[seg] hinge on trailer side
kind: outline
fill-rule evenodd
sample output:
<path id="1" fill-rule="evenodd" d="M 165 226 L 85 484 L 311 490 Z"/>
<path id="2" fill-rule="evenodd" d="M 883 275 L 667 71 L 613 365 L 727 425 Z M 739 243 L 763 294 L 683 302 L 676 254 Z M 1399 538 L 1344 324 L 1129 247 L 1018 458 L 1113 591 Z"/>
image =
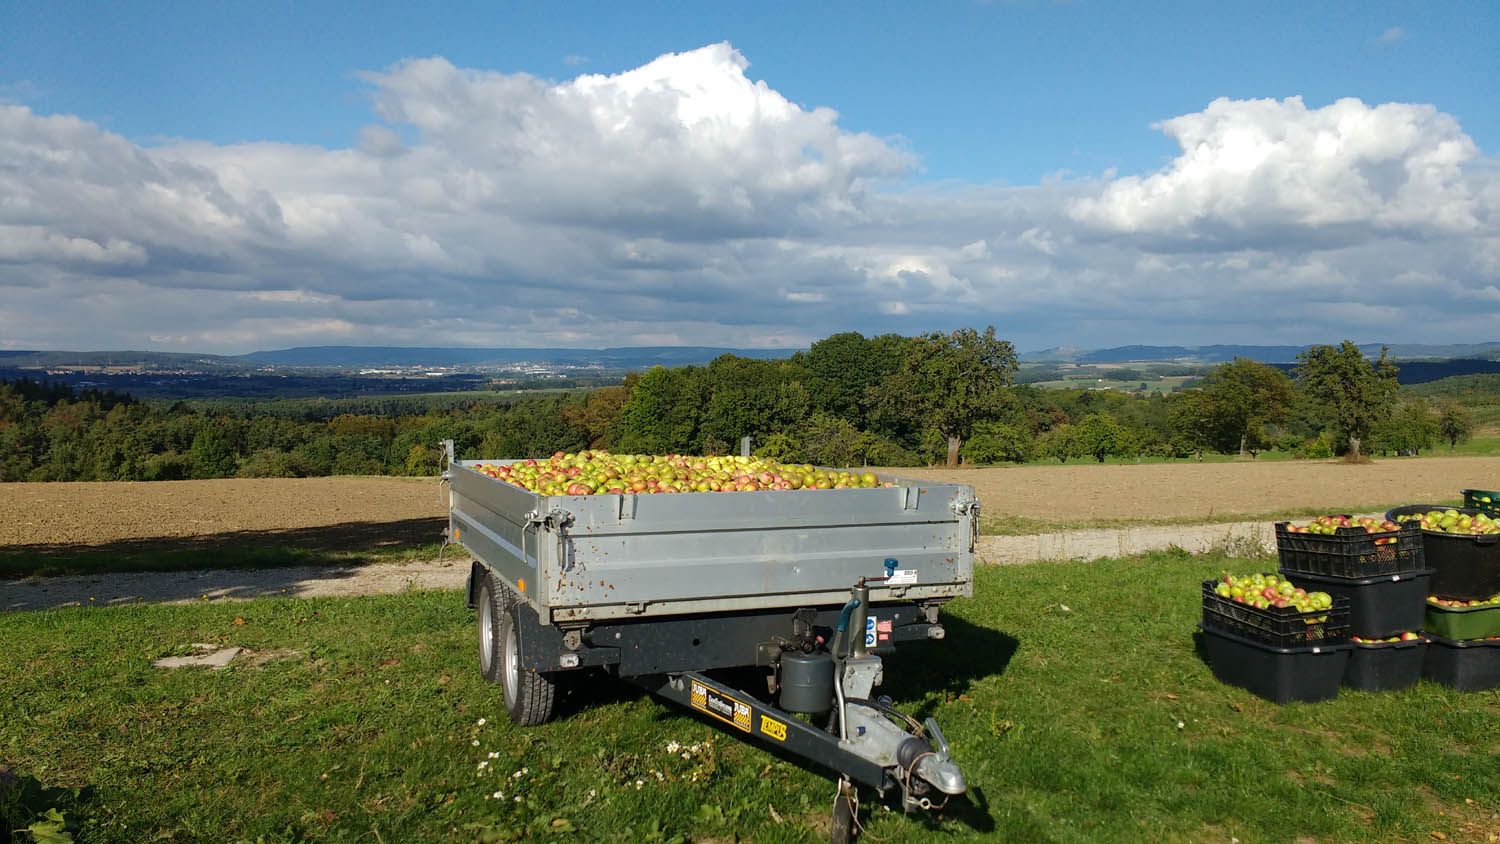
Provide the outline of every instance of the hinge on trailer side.
<path id="1" fill-rule="evenodd" d="M 625 611 L 630 614 L 641 614 L 645 612 L 647 604 L 648 603 L 643 601 L 641 602 L 627 602 L 625 606 Z"/>
<path id="2" fill-rule="evenodd" d="M 635 519 L 637 495 L 633 494 L 623 494 L 618 496 L 619 502 L 619 506 L 617 517 L 620 521 Z"/>

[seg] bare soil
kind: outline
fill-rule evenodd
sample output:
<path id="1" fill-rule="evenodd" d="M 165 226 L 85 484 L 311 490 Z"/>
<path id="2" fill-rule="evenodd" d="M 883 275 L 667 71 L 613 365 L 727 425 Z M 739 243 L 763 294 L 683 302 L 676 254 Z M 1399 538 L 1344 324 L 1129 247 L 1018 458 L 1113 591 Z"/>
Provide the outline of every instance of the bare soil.
<path id="1" fill-rule="evenodd" d="M 987 515 L 1010 515 L 1062 524 L 1163 519 L 1219 519 L 1237 515 L 1251 518 L 1294 509 L 1342 507 L 1371 510 L 1397 503 L 1424 503 L 1454 500 L 1463 488 L 1500 489 L 1500 456 L 1386 459 L 1363 465 L 1313 461 L 1117 465 L 1075 464 L 951 470 L 892 469 L 903 476 L 966 483 L 974 486 Z M 0 484 L 0 546 L 99 545 L 124 542 L 315 531 L 335 542 L 341 530 L 360 543 L 390 525 L 421 525 L 427 533 L 446 519 L 446 489 L 432 478 L 338 477 L 297 479 L 232 479 L 170 482 L 23 483 Z"/>
<path id="2" fill-rule="evenodd" d="M 240 534 L 342 529 L 352 534 L 371 533 L 371 525 L 439 524 L 446 518 L 447 492 L 435 479 L 382 477 L 335 477 L 295 479 L 228 479 L 162 482 L 0 483 L 0 546 L 90 546 L 153 540 L 198 538 Z"/>
<path id="3" fill-rule="evenodd" d="M 1375 511 L 1395 504 L 1444 502 L 1459 498 L 1463 488 L 1500 489 L 1500 457 L 1391 458 L 1357 466 L 1336 461 L 1296 461 L 1118 465 L 1077 463 L 1062 465 L 946 470 L 903 469 L 890 471 L 907 476 L 974 485 L 986 516 L 1008 515 L 1074 525 L 1082 522 L 1246 518 L 1303 509 L 1336 508 Z"/>

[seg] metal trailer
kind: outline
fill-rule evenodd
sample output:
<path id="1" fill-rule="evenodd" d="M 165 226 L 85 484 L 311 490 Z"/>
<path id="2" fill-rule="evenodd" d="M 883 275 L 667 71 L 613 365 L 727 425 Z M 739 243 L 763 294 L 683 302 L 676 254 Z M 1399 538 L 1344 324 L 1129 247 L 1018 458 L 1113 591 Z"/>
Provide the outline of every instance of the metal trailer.
<path id="1" fill-rule="evenodd" d="M 481 671 L 501 688 L 512 721 L 533 726 L 551 718 L 556 684 L 573 670 L 600 669 L 695 711 L 732 735 L 761 743 L 778 754 L 810 761 L 837 773 L 840 788 L 834 808 L 833 841 L 847 841 L 857 826 L 857 785 L 867 786 L 883 797 L 899 793 L 903 810 L 932 809 L 967 789 L 936 721 L 915 722 L 873 692 L 883 679 L 881 657 L 902 642 L 944 639 L 938 608 L 950 599 L 970 595 L 978 503 L 971 487 L 882 476 L 898 486 L 864 489 L 666 494 L 539 495 L 475 470 L 478 464 L 503 465 L 517 460 L 455 460 L 450 440 L 444 477 L 450 484 L 450 538 L 473 555 L 467 604 L 478 611 Z M 753 667 L 765 670 L 766 691 L 752 694 L 712 676 L 717 670 Z"/>

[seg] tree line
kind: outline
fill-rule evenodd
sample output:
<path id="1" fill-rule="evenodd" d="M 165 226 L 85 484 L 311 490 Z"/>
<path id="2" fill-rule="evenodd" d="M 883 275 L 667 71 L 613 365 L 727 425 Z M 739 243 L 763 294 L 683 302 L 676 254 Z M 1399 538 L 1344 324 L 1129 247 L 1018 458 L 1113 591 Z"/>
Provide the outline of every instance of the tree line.
<path id="1" fill-rule="evenodd" d="M 593 448 L 636 453 L 730 453 L 749 435 L 758 454 L 787 462 L 892 466 L 1146 457 L 1184 458 L 1211 452 L 1252 455 L 1272 447 L 1307 457 L 1417 453 L 1442 440 L 1453 445 L 1468 437 L 1474 423 L 1462 406 L 1398 393 L 1394 365 L 1385 354 L 1371 362 L 1351 342 L 1308 349 L 1290 373 L 1243 358 L 1217 367 L 1196 388 L 1164 396 L 1088 390 L 1044 390 L 1015 382 L 1019 364 L 1013 347 L 990 327 L 916 336 L 835 334 L 784 360 L 758 360 L 725 355 L 704 366 L 659 367 L 626 376 L 620 385 L 552 394 L 497 398 L 442 396 L 329 400 L 164 402 L 23 380 L 0 383 L 0 481 L 155 480 L 360 474 L 425 475 L 437 471 L 440 440 L 454 439 L 462 458 L 516 458 Z"/>

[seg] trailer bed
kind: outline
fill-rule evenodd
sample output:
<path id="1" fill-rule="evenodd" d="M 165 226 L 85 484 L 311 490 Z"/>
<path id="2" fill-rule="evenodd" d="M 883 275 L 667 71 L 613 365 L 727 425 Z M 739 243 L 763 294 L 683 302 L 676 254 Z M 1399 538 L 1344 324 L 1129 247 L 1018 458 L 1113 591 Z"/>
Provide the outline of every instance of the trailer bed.
<path id="1" fill-rule="evenodd" d="M 844 603 L 858 578 L 885 576 L 887 559 L 895 559 L 896 578 L 872 588 L 871 602 L 938 602 L 971 594 L 977 501 L 970 486 L 880 476 L 898 486 L 865 489 L 543 496 L 474 470 L 476 464 L 503 465 L 513 460 L 455 461 L 450 467 L 450 536 L 511 585 L 535 609 L 541 624 L 571 624 L 591 621 Z"/>

